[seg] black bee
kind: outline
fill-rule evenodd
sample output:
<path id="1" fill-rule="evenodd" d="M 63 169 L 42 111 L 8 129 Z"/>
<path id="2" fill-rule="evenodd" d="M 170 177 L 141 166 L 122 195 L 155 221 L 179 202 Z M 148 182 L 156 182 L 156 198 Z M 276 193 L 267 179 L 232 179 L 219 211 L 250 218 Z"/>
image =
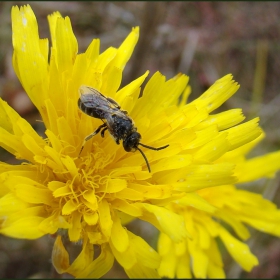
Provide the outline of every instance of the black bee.
<path id="1" fill-rule="evenodd" d="M 108 130 L 115 140 L 116 144 L 120 144 L 120 140 L 123 140 L 123 146 L 126 152 L 135 152 L 137 149 L 141 153 L 145 160 L 148 168 L 149 172 L 151 172 L 150 166 L 146 157 L 142 150 L 138 146 L 140 145 L 149 149 L 156 150 L 160 150 L 168 147 L 169 145 L 157 148 L 151 147 L 140 143 L 141 136 L 137 129 L 134 125 L 132 119 L 129 117 L 127 112 L 121 109 L 120 105 L 114 100 L 101 94 L 98 90 L 87 86 L 81 86 L 79 90 L 80 94 L 80 97 L 78 101 L 78 106 L 82 112 L 92 117 L 97 118 L 102 120 L 103 124 L 99 126 L 96 130 L 85 138 L 81 148 L 80 153 L 81 153 L 83 149 L 86 142 L 101 131 L 101 136 L 104 137 L 105 130 Z"/>

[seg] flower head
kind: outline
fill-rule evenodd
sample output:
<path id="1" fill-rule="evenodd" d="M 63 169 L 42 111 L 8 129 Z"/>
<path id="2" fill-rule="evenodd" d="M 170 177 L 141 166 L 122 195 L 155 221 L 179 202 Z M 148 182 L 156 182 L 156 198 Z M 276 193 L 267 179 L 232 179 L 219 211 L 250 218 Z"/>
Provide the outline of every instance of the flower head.
<path id="1" fill-rule="evenodd" d="M 279 168 L 279 153 L 272 154 L 263 159 L 246 160 L 245 156 L 249 149 L 264 136 L 257 119 L 240 124 L 245 119 L 240 108 L 216 114 L 211 113 L 234 94 L 239 87 L 230 74 L 219 80 L 199 98 L 190 103 L 185 104 L 191 89 L 187 86 L 188 76 L 180 74 L 169 80 L 157 71 L 146 84 L 140 99 L 141 86 L 149 72 L 120 89 L 122 72 L 133 51 L 139 35 L 139 27 L 134 28 L 118 49 L 111 47 L 100 54 L 98 38 L 92 41 L 85 53 L 78 54 L 78 45 L 68 17 L 64 18 L 57 12 L 49 16 L 52 44 L 50 55 L 48 40 L 39 38 L 37 21 L 29 5 L 19 8 L 13 7 L 12 14 L 14 55 L 13 60 L 14 69 L 25 90 L 39 111 L 46 126 L 46 139 L 41 138 L 25 120 L 1 100 L 0 145 L 19 159 L 25 159 L 27 163 L 19 165 L 0 164 L 1 195 L 0 204 L 1 225 L 0 232 L 11 237 L 34 239 L 44 235 L 57 233 L 52 256 L 53 265 L 59 273 L 67 272 L 77 277 L 101 277 L 111 268 L 115 259 L 119 262 L 129 276 L 133 278 L 168 276 L 191 276 L 189 260 L 193 258 L 192 270 L 196 277 L 224 276 L 220 254 L 215 239 L 220 237 L 232 255 L 245 269 L 249 269 L 258 262 L 246 246 L 231 235 L 218 221 L 224 221 L 232 227 L 241 239 L 246 239 L 249 235 L 243 223 L 247 223 L 272 234 L 279 235 L 279 214 L 274 205 L 251 193 L 236 190 L 233 184 L 271 175 Z M 127 152 L 110 137 L 97 134 L 84 143 L 84 139 L 104 123 L 103 129 L 108 127 L 108 119 L 91 118 L 78 108 L 79 90 L 83 84 L 120 104 L 121 109 L 134 121 L 134 126 L 141 135 L 141 143 L 154 147 L 170 146 L 168 148 L 156 151 L 143 148 L 152 172 L 139 152 Z M 141 238 L 124 227 L 127 222 L 136 218 L 149 222 L 160 231 L 159 254 Z M 68 238 L 70 242 L 82 241 L 82 251 L 70 265 L 69 256 L 63 244 L 63 238 Z M 251 167 L 265 167 L 261 173 L 250 172 Z M 100 245 L 101 254 L 96 258 L 93 245 Z M 267 213 L 259 217 L 260 207 L 267 209 Z M 242 259 L 243 255 L 249 256 L 246 264 Z M 246 212 L 249 208 L 254 210 L 250 215 Z M 265 225 L 269 217 L 269 225 Z"/>

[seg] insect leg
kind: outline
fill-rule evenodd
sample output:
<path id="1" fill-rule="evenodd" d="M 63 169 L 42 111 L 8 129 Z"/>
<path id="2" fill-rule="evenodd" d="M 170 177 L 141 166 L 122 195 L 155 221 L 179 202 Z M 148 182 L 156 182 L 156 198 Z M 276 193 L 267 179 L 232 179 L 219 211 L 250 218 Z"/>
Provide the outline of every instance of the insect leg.
<path id="1" fill-rule="evenodd" d="M 81 147 L 81 149 L 79 153 L 79 157 L 84 147 L 86 142 L 89 140 L 94 136 L 99 133 L 102 128 L 105 128 L 106 131 L 107 127 L 106 123 L 105 123 L 101 125 L 94 131 L 94 132 L 87 136 L 85 138 Z M 103 131 L 103 136 L 104 134 L 103 130 L 102 129 L 101 135 L 102 133 Z"/>
<path id="2" fill-rule="evenodd" d="M 106 127 L 102 129 L 101 134 L 102 137 L 104 138 L 105 131 L 109 128 L 106 126 Z"/>

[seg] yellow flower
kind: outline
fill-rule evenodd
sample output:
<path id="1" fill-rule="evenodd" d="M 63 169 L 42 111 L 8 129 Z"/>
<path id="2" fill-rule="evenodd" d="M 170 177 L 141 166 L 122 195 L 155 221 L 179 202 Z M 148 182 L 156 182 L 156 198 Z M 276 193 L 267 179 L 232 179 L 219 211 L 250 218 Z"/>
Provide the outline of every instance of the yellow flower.
<path id="1" fill-rule="evenodd" d="M 230 74 L 219 80 L 199 98 L 186 105 L 190 89 L 187 85 L 188 77 L 181 74 L 167 81 L 158 71 L 151 77 L 143 91 L 143 96 L 139 98 L 141 86 L 148 72 L 121 89 L 122 72 L 133 51 L 139 37 L 139 27 L 134 28 L 118 49 L 111 47 L 100 54 L 98 38 L 92 41 L 85 53 L 78 54 L 78 45 L 68 17 L 64 18 L 57 12 L 48 17 L 51 33 L 52 45 L 50 55 L 48 40 L 39 38 L 37 22 L 31 7 L 12 7 L 13 50 L 13 63 L 15 71 L 25 90 L 39 111 L 46 126 L 46 139 L 42 139 L 29 124 L 2 100 L 0 100 L 0 143 L 2 147 L 27 163 L 16 165 L 0 163 L 0 179 L 1 183 L 0 200 L 1 233 L 16 238 L 36 239 L 46 234 L 57 234 L 51 261 L 59 273 L 68 273 L 78 277 L 100 278 L 111 268 L 115 258 L 131 278 L 156 278 L 160 276 L 191 276 L 189 260 L 193 259 L 193 272 L 196 277 L 223 276 L 222 263 L 215 239 L 220 237 L 232 255 L 247 271 L 258 262 L 246 246 L 231 235 L 219 221 L 224 221 L 233 227 L 241 239 L 247 239 L 249 234 L 242 223 L 247 223 L 267 232 L 278 235 L 279 214 L 274 205 L 253 194 L 235 189 L 233 184 L 253 180 L 262 176 L 272 176 L 279 168 L 279 153 L 268 155 L 263 159 L 247 161 L 245 155 L 263 135 L 256 119 L 240 124 L 245 119 L 240 108 L 216 114 L 210 114 L 235 93 L 239 87 Z M 83 152 L 79 155 L 85 137 L 102 124 L 101 120 L 86 115 L 78 108 L 79 90 L 82 85 L 90 87 L 115 100 L 130 115 L 142 137 L 141 143 L 154 147 L 170 146 L 160 152 L 142 148 L 152 169 L 150 173 L 141 152 L 128 153 L 106 133 L 103 139 L 99 133 L 85 143 Z M 160 231 L 159 254 L 142 239 L 125 228 L 124 224 L 136 218 L 149 222 Z M 71 264 L 63 240 L 82 243 L 82 250 Z M 101 254 L 95 256 L 94 245 L 99 245 Z M 261 173 L 249 171 L 253 168 L 263 168 Z M 261 216 L 260 209 L 268 210 Z M 248 256 L 247 262 L 243 261 L 244 255 Z M 181 103 L 177 104 L 182 94 Z"/>

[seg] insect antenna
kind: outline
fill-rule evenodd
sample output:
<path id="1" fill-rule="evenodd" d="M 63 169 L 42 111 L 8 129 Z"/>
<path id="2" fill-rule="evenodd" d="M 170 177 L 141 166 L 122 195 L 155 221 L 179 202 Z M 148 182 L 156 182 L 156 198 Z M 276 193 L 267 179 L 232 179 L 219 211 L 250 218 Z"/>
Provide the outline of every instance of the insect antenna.
<path id="1" fill-rule="evenodd" d="M 145 145 L 145 144 L 140 143 L 138 144 L 149 149 L 154 150 L 161 150 L 168 147 L 169 145 L 170 144 L 157 148 L 153 147 Z"/>
<path id="2" fill-rule="evenodd" d="M 140 148 L 136 147 L 137 151 L 138 149 L 139 151 L 142 155 L 146 162 L 147 168 L 148 166 L 149 173 L 151 173 L 151 171 L 149 163 L 144 153 Z"/>
<path id="3" fill-rule="evenodd" d="M 153 150 L 160 150 L 168 147 L 169 145 L 170 144 L 157 148 L 153 147 L 145 145 L 146 144 L 138 143 L 138 145 L 140 145 L 146 148 Z M 136 147 L 137 151 L 138 149 L 139 151 L 142 155 L 146 162 L 146 164 L 150 173 L 151 173 L 151 171 L 149 163 L 147 159 L 147 158 L 144 153 L 140 148 Z"/>

